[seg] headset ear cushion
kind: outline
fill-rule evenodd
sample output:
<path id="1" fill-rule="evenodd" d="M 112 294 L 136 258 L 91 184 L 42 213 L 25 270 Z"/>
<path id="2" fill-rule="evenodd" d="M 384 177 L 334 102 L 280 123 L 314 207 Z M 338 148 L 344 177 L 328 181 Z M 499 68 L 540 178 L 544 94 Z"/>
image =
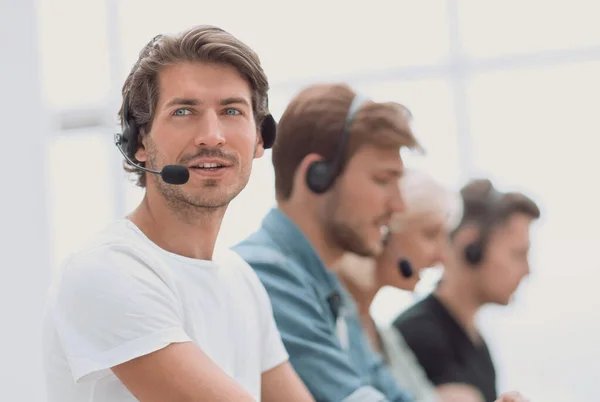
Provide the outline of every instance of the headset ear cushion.
<path id="1" fill-rule="evenodd" d="M 464 252 L 465 254 L 465 258 L 468 263 L 472 265 L 476 265 L 480 263 L 483 258 L 483 248 L 479 242 L 474 242 L 467 245 Z"/>
<path id="2" fill-rule="evenodd" d="M 131 159 L 135 160 L 135 154 L 138 149 L 138 130 L 134 120 L 130 119 L 124 128 L 122 137 L 123 139 L 123 149 L 126 153 Z"/>
<path id="3" fill-rule="evenodd" d="M 310 164 L 307 170 L 306 177 L 306 183 L 310 190 L 315 193 L 318 194 L 324 193 L 330 186 L 330 171 L 329 166 L 326 161 L 315 161 Z"/>
<path id="4" fill-rule="evenodd" d="M 261 129 L 260 131 L 262 136 L 263 142 L 263 146 L 266 150 L 272 147 L 275 141 L 277 128 L 277 124 L 274 118 L 271 114 L 266 115 L 261 124 Z"/>

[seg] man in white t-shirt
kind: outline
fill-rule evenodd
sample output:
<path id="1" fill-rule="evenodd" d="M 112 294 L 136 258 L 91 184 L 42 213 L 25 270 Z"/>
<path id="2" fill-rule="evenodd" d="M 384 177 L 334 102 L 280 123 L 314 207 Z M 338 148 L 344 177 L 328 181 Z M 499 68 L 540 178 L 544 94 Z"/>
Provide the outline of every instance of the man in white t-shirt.
<path id="1" fill-rule="evenodd" d="M 126 169 L 137 175 L 137 183 L 146 190 L 142 202 L 127 218 L 114 222 L 68 259 L 50 290 L 44 327 L 44 356 L 49 402 L 194 401 L 313 401 L 311 396 L 290 365 L 276 325 L 267 293 L 251 268 L 232 251 L 213 256 L 216 239 L 227 205 L 247 184 L 253 160 L 273 144 L 276 126 L 267 109 L 268 82 L 256 53 L 233 36 L 217 27 L 199 26 L 174 36 L 158 36 L 142 50 L 123 87 L 122 132 L 114 137 L 127 162 Z"/>

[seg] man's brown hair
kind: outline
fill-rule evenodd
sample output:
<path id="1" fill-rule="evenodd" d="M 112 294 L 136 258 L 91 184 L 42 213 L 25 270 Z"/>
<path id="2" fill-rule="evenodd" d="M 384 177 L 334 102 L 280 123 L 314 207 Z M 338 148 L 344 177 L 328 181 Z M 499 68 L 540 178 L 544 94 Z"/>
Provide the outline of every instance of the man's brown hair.
<path id="1" fill-rule="evenodd" d="M 189 29 L 173 36 L 160 35 L 156 37 L 142 49 L 137 60 L 125 82 L 122 89 L 123 101 L 129 93 L 129 117 L 134 119 L 139 129 L 140 136 L 147 134 L 151 129 L 159 95 L 158 75 L 163 67 L 184 62 L 201 62 L 222 64 L 233 66 L 249 84 L 252 91 L 252 106 L 258 128 L 268 112 L 267 107 L 267 94 L 269 87 L 267 78 L 263 70 L 258 56 L 251 48 L 229 33 L 220 28 L 208 25 L 201 25 Z M 125 160 L 124 165 L 125 171 L 137 174 L 137 185 L 144 188 L 146 183 L 144 173 L 131 168 Z M 122 125 L 123 113 L 123 104 L 118 114 Z M 139 161 L 134 161 L 143 166 Z"/>
<path id="2" fill-rule="evenodd" d="M 460 192 L 463 200 L 463 217 L 457 229 L 451 233 L 454 235 L 462 228 L 466 226 L 476 226 L 484 235 L 489 234 L 492 230 L 505 224 L 511 216 L 517 213 L 521 213 L 526 215 L 535 220 L 540 218 L 540 209 L 532 199 L 521 193 L 515 192 L 511 192 L 505 193 L 497 191 L 490 180 L 486 179 L 477 179 L 471 181 L 462 188 Z"/>
<path id="3" fill-rule="evenodd" d="M 278 199 L 285 200 L 291 196 L 295 172 L 302 161 L 308 154 L 315 153 L 320 155 L 329 162 L 337 151 L 350 107 L 356 94 L 347 84 L 318 84 L 303 89 L 290 102 L 279 122 L 277 136 L 272 152 L 272 158 L 274 169 L 276 194 Z M 340 174 L 347 162 L 362 146 L 369 145 L 385 148 L 396 147 L 420 148 L 410 126 L 412 117 L 408 109 L 402 105 L 392 102 L 380 103 L 368 100 L 358 110 L 349 128 L 349 139 L 346 147 Z"/>

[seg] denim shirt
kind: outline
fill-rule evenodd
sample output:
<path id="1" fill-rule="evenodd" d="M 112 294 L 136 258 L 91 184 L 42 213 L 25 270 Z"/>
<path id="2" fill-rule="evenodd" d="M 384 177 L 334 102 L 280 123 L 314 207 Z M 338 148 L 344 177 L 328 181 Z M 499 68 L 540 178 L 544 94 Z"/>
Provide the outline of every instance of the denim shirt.
<path id="1" fill-rule="evenodd" d="M 280 210 L 276 208 L 267 213 L 260 229 L 233 248 L 255 271 L 269 294 L 276 323 L 290 357 L 290 362 L 317 401 L 343 402 L 399 402 L 412 401 L 411 397 L 400 389 L 380 357 L 371 349 L 360 322 L 355 304 L 334 273 L 328 271 L 308 240 L 295 224 Z"/>

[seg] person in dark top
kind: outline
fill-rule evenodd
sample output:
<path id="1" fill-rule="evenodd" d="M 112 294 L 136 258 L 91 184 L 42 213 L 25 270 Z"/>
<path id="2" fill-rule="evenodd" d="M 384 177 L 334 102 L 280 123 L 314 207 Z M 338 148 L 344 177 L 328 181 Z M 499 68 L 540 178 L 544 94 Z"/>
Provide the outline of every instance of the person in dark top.
<path id="1" fill-rule="evenodd" d="M 529 274 L 528 252 L 530 247 L 529 229 L 532 223 L 540 217 L 540 210 L 533 200 L 520 193 L 504 193 L 497 191 L 489 180 L 472 180 L 461 191 L 463 202 L 463 217 L 461 223 L 450 235 L 449 251 L 446 256 L 444 273 L 440 282 L 434 292 L 402 313 L 393 323 L 414 353 L 432 383 L 437 386 L 455 383 L 469 384 L 480 390 L 483 401 L 490 402 L 497 399 L 495 367 L 486 343 L 477 329 L 475 322 L 476 313 L 485 304 L 507 305 L 523 278 Z"/>

